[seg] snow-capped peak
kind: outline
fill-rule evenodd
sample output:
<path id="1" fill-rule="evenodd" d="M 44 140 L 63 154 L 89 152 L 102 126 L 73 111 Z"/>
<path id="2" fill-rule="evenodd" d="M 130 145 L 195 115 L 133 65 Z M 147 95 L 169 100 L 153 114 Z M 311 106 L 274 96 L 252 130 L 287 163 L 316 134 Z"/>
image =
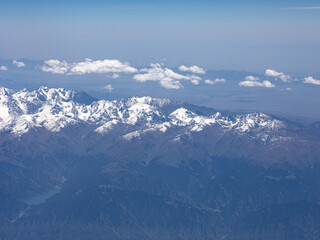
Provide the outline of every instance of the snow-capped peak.
<path id="1" fill-rule="evenodd" d="M 10 94 L 11 90 L 3 87 L 0 87 L 0 97 L 6 96 Z"/>
<path id="2" fill-rule="evenodd" d="M 135 134 L 129 135 L 137 136 L 139 132 L 158 131 L 164 132 L 173 127 L 182 128 L 189 132 L 198 131 L 203 131 L 206 127 L 214 125 L 220 127 L 225 131 L 229 131 L 233 130 L 241 133 L 254 130 L 275 131 L 284 126 L 284 123 L 270 116 L 260 113 L 232 115 L 223 114 L 218 112 L 210 116 L 205 116 L 199 115 L 185 108 L 179 107 L 168 114 L 163 110 L 165 106 L 171 104 L 170 100 L 147 97 L 132 97 L 127 99 L 110 101 L 104 100 L 95 101 L 89 104 L 84 104 L 74 101 L 76 91 L 60 88 L 54 88 L 42 87 L 38 89 L 30 92 L 25 89 L 17 92 L 4 88 L 0 88 L 0 131 L 10 131 L 15 134 L 20 135 L 26 133 L 32 128 L 43 127 L 51 131 L 56 132 L 69 125 L 86 124 L 94 126 L 96 132 L 106 134 L 118 124 L 122 124 L 136 127 Z"/>

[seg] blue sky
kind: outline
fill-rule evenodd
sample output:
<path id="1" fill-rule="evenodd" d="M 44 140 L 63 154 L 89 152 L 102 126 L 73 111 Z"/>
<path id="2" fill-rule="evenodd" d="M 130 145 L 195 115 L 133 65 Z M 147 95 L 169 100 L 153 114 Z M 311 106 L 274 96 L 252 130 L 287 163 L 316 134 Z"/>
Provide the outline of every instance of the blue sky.
<path id="1" fill-rule="evenodd" d="M 319 71 L 320 33 L 319 29 L 320 19 L 320 1 L 299 1 L 295 0 L 287 1 L 236 1 L 232 0 L 222 1 L 179 1 L 103 1 L 99 0 L 85 1 L 65 1 L 57 0 L 35 1 L 1 0 L 0 5 L 0 58 L 19 58 L 42 59 L 55 58 L 73 61 L 81 60 L 87 57 L 95 59 L 114 58 L 140 65 L 152 62 L 166 61 L 169 65 L 176 66 L 180 64 L 196 64 L 211 69 L 228 69 L 254 71 L 262 71 L 267 68 L 276 68 L 288 72 L 311 73 Z"/>

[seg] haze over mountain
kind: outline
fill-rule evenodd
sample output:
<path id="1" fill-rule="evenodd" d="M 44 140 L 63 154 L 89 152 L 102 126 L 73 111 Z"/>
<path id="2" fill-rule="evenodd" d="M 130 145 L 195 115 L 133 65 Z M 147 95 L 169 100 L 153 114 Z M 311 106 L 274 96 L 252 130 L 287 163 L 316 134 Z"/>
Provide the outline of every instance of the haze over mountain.
<path id="1" fill-rule="evenodd" d="M 318 239 L 320 223 L 319 187 L 320 135 L 319 123 L 304 126 L 259 112 L 251 113 L 228 113 L 214 109 L 163 99 L 147 97 L 133 97 L 117 100 L 98 100 L 85 93 L 61 88 L 42 87 L 33 91 L 24 90 L 16 92 L 6 88 L 0 89 L 0 198 L 2 203 L 0 209 L 0 238 L 7 239 L 106 239 L 175 239 Z"/>

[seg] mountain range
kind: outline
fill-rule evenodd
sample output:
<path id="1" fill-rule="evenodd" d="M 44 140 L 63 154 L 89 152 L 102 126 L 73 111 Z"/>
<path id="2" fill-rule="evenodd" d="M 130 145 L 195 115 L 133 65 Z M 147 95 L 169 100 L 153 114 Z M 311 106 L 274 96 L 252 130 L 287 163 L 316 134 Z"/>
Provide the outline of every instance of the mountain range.
<path id="1" fill-rule="evenodd" d="M 319 173 L 320 151 L 320 122 L 305 126 L 259 112 L 249 113 L 231 113 L 185 103 L 149 97 L 133 97 L 114 101 L 98 100 L 85 93 L 61 88 L 42 87 L 34 91 L 22 90 L 17 92 L 6 88 L 0 88 L 0 219 L 0 239 L 134 239 L 141 240 L 182 239 L 320 239 L 320 177 Z"/>

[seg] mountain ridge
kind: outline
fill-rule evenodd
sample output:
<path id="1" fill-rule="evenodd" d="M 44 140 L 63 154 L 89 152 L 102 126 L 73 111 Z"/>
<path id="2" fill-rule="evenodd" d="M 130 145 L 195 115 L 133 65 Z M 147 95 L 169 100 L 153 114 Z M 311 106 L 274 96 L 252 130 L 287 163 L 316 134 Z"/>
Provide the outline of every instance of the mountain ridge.
<path id="1" fill-rule="evenodd" d="M 218 124 L 225 129 L 232 128 L 239 130 L 239 132 L 244 132 L 257 127 L 276 130 L 284 126 L 285 123 L 271 116 L 261 113 L 256 113 L 232 115 L 218 112 L 214 114 L 207 116 L 195 113 L 187 109 L 182 106 L 178 109 L 173 107 L 172 112 L 166 113 L 162 110 L 166 105 L 170 105 L 171 101 L 167 99 L 162 99 L 147 97 L 133 97 L 125 99 L 112 101 L 102 100 L 96 100 L 88 95 L 74 91 L 61 88 L 52 88 L 42 87 L 37 90 L 30 92 L 24 90 L 16 92 L 5 88 L 1 88 L 0 97 L 0 106 L 2 110 L 0 127 L 0 131 L 8 130 L 19 135 L 23 134 L 33 127 L 45 127 L 50 130 L 55 131 L 59 131 L 61 127 L 65 127 L 70 124 L 85 123 L 100 125 L 96 130 L 103 133 L 102 129 L 106 129 L 119 122 L 132 125 L 143 122 L 150 127 L 154 127 L 164 131 L 168 126 L 190 126 L 191 131 L 201 131 L 203 126 Z M 152 126 L 152 122 L 162 122 L 161 126 L 156 125 Z M 83 97 L 90 100 L 85 101 L 80 97 Z"/>

